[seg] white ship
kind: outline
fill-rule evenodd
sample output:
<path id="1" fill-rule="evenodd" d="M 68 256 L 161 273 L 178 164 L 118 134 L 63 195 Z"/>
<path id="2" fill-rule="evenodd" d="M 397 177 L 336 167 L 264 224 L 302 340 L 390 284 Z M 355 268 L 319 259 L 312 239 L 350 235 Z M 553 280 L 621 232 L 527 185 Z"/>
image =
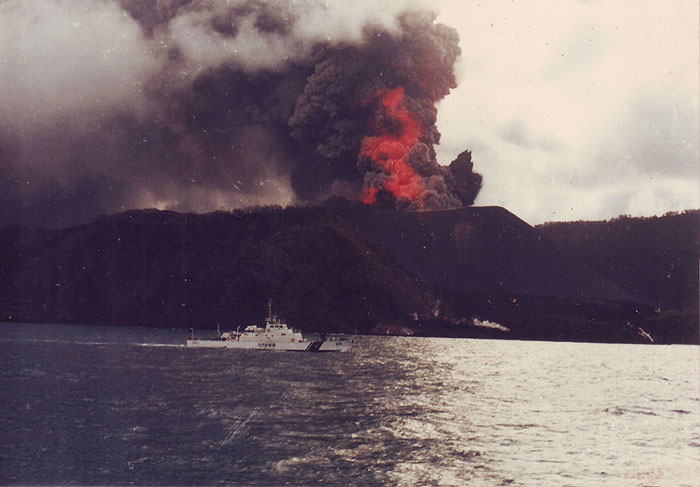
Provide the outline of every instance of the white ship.
<path id="1" fill-rule="evenodd" d="M 291 328 L 272 313 L 271 301 L 268 305 L 268 314 L 264 328 L 253 325 L 247 326 L 242 332 L 237 329 L 235 332 L 217 333 L 216 338 L 208 339 L 201 339 L 194 337 L 194 333 L 187 341 L 187 347 L 204 348 L 221 348 L 267 350 L 324 352 L 328 351 L 347 352 L 352 348 L 354 342 L 343 335 L 321 335 L 316 338 L 305 337 L 300 330 Z"/>

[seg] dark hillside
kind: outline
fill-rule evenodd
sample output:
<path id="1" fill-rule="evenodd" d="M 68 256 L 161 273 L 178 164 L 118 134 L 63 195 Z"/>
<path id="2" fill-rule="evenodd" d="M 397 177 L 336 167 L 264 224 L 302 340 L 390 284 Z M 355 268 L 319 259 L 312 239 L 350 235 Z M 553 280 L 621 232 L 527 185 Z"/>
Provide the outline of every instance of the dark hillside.
<path id="1" fill-rule="evenodd" d="M 700 240 L 700 210 L 665 215 L 661 217 L 635 218 L 623 216 L 609 221 L 548 223 L 537 227 L 541 233 L 560 247 L 571 249 L 593 269 L 631 294 L 637 296 L 657 311 L 645 324 L 646 328 L 655 328 L 657 332 L 686 337 L 683 341 L 698 342 L 698 319 Z"/>
<path id="2" fill-rule="evenodd" d="M 3 262 L 0 297 L 0 320 L 85 323 L 134 324 L 149 326 L 211 328 L 220 325 L 225 328 L 260 321 L 264 315 L 268 296 L 274 300 L 275 308 L 292 323 L 309 331 L 339 331 L 368 333 L 379 321 L 404 319 L 410 314 L 424 315 L 432 309 L 434 298 L 388 256 L 331 218 L 321 208 L 293 208 L 199 215 L 144 210 L 104 217 L 91 224 L 60 230 L 6 233 L 0 244 Z"/>
<path id="3" fill-rule="evenodd" d="M 677 214 L 668 214 L 662 217 L 637 218 L 623 217 L 608 221 L 548 223 L 537 227 L 542 234 L 561 247 L 570 248 L 592 268 L 624 289 L 647 302 L 655 308 L 668 309 L 698 308 L 698 262 L 700 258 L 700 211 L 696 210 Z"/>
<path id="4" fill-rule="evenodd" d="M 697 334 L 688 333 L 688 316 L 676 311 L 655 312 L 644 294 L 619 276 L 627 272 L 618 264 L 619 274 L 602 271 L 594 256 L 586 259 L 576 246 L 526 224 L 503 208 L 492 207 L 426 212 L 398 212 L 332 199 L 322 207 L 262 208 L 202 215 L 144 210 L 103 217 L 89 224 L 58 230 L 9 227 L 0 232 L 0 321 L 25 321 L 137 325 L 167 327 L 229 328 L 261 321 L 267 299 L 272 297 L 277 311 L 293 325 L 309 331 L 326 331 L 578 341 L 631 342 L 697 342 Z M 666 248 L 665 253 L 675 253 L 674 240 Z M 654 283 L 645 288 L 653 296 Z"/>
<path id="5" fill-rule="evenodd" d="M 633 297 L 612 282 L 603 278 L 587 266 L 576 255 L 561 250 L 542 237 L 538 231 L 501 207 L 474 207 L 432 212 L 401 212 L 380 209 L 348 202 L 339 198 L 334 198 L 324 203 L 339 219 L 383 246 L 408 270 L 435 288 L 457 293 L 500 294 L 576 298 L 590 301 L 613 302 L 634 301 Z"/>
<path id="6" fill-rule="evenodd" d="M 651 308 L 613 282 L 593 270 L 573 252 L 555 245 L 530 226 L 503 208 L 495 207 L 474 207 L 432 212 L 399 212 L 356 204 L 334 197 L 322 205 L 349 226 L 378 243 L 409 271 L 441 293 L 445 313 L 459 319 L 468 316 L 496 322 L 510 329 L 508 335 L 514 338 L 552 340 L 591 341 L 630 341 L 630 334 L 638 334 L 635 323 L 652 312 Z"/>

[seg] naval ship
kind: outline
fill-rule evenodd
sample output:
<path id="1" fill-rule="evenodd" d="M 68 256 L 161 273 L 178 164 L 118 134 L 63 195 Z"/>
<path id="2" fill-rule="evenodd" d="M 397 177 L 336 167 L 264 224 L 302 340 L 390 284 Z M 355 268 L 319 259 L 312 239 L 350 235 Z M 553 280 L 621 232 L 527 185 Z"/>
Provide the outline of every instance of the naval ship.
<path id="1" fill-rule="evenodd" d="M 194 331 L 190 329 L 191 335 L 187 342 L 186 347 L 203 348 L 220 348 L 243 349 L 289 351 L 328 352 L 332 351 L 341 352 L 349 352 L 355 342 L 342 335 L 320 335 L 316 338 L 305 337 L 300 330 L 291 328 L 276 315 L 272 313 L 271 300 L 268 304 L 268 316 L 265 321 L 264 328 L 253 325 L 247 326 L 242 332 L 238 329 L 234 332 L 221 333 L 217 328 L 217 337 L 209 339 L 199 339 L 194 336 Z"/>

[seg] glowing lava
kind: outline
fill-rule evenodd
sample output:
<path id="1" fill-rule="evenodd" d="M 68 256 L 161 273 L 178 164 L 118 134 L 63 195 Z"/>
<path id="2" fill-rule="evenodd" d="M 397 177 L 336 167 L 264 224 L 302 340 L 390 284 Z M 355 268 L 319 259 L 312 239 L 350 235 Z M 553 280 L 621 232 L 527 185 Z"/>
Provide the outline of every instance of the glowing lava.
<path id="1" fill-rule="evenodd" d="M 397 198 L 405 198 L 422 208 L 424 189 L 421 178 L 410 165 L 408 161 L 411 147 L 416 143 L 421 134 L 422 128 L 420 121 L 410 111 L 405 108 L 403 101 L 405 93 L 404 88 L 400 86 L 383 94 L 381 102 L 384 108 L 384 114 L 393 127 L 391 131 L 385 128 L 379 128 L 379 135 L 367 136 L 362 140 L 361 155 L 370 158 L 373 162 L 388 178 L 381 182 L 367 182 L 362 197 L 362 201 L 367 204 L 374 204 L 380 190 L 386 190 Z"/>

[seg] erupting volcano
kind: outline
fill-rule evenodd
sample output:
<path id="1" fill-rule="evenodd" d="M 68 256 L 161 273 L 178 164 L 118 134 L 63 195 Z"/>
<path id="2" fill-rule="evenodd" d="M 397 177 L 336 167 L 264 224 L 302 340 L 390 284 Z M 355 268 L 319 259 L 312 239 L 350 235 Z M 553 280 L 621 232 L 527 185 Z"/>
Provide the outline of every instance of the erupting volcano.
<path id="1" fill-rule="evenodd" d="M 454 63 L 460 53 L 456 31 L 444 25 L 433 23 L 434 17 L 425 14 L 405 13 L 397 17 L 401 28 L 397 31 L 366 27 L 363 44 L 337 46 L 328 51 L 324 60 L 316 64 L 314 74 L 308 77 L 304 92 L 297 100 L 294 114 L 289 121 L 292 135 L 299 146 L 314 153 L 303 161 L 307 171 L 292 180 L 298 195 L 310 199 L 334 194 L 376 205 L 404 210 L 439 210 L 472 205 L 481 185 L 481 176 L 473 171 L 470 152 L 463 152 L 450 167 L 438 164 L 434 147 L 441 140 L 437 125 L 437 103 L 455 88 Z"/>
<path id="2" fill-rule="evenodd" d="M 8 169 L 0 174 L 0 224 L 16 221 L 65 226 L 124 209 L 152 207 L 185 212 L 203 212 L 260 205 L 319 202 L 335 195 L 402 210 L 434 210 L 472 205 L 482 183 L 466 151 L 450 167 L 438 164 L 434 146 L 440 142 L 436 104 L 455 88 L 454 64 L 461 52 L 457 31 L 435 21 L 435 13 L 386 4 L 379 13 L 375 7 L 351 8 L 354 21 L 348 23 L 347 12 L 330 8 L 323 0 L 300 2 L 189 0 L 161 0 L 154 2 L 121 0 L 97 3 L 89 15 L 70 3 L 59 2 L 47 11 L 26 2 L 24 18 L 40 18 L 48 32 L 52 29 L 52 12 L 57 9 L 80 25 L 98 25 L 108 17 L 119 27 L 115 41 L 68 51 L 84 53 L 86 63 L 99 58 L 85 70 L 62 71 L 45 79 L 69 79 L 54 90 L 24 77 L 23 63 L 11 72 L 18 77 L 8 89 L 25 94 L 0 112 L 0 156 Z M 27 113 L 46 117 L 40 125 Z"/>
<path id="3" fill-rule="evenodd" d="M 387 177 L 383 185 L 376 180 L 365 181 L 366 185 L 364 189 L 362 200 L 365 204 L 372 204 L 376 202 L 377 194 L 383 190 L 389 191 L 396 198 L 405 198 L 418 207 L 423 207 L 423 197 L 424 189 L 420 178 L 408 162 L 409 153 L 411 149 L 418 140 L 421 133 L 421 125 L 414 115 L 403 106 L 405 91 L 402 87 L 398 87 L 381 96 L 381 104 L 384 109 L 383 117 L 377 129 L 378 135 L 365 137 L 362 141 L 361 156 L 369 158 L 377 169 L 386 173 Z"/>
<path id="4" fill-rule="evenodd" d="M 470 151 L 465 151 L 448 167 L 440 166 L 435 159 L 435 152 L 430 142 L 439 140 L 439 134 L 433 126 L 431 131 L 425 131 L 419 117 L 406 107 L 406 92 L 402 85 L 391 89 L 383 89 L 378 92 L 375 112 L 368 135 L 362 138 L 358 166 L 365 176 L 361 202 L 370 205 L 390 203 L 401 209 L 417 210 L 454 208 L 472 204 L 480 186 L 481 176 L 473 172 Z"/>

